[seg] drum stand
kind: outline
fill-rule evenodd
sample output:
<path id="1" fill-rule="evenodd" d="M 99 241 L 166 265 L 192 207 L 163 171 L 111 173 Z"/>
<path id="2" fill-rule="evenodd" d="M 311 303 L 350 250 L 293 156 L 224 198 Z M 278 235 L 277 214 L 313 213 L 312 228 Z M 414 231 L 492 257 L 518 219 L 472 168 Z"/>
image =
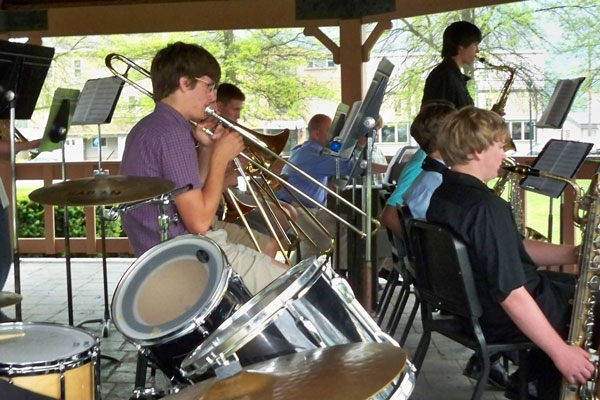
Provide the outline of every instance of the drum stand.
<path id="1" fill-rule="evenodd" d="M 95 323 L 102 323 L 102 337 L 108 337 L 110 328 L 110 315 L 108 299 L 108 288 L 107 265 L 105 239 L 106 234 L 105 231 L 104 206 L 100 206 L 101 214 L 101 245 L 102 255 L 103 277 L 104 301 L 104 319 L 93 319 L 84 321 L 77 325 L 81 327 L 86 324 Z M 108 175 L 108 171 L 102 169 L 102 161 L 101 148 L 102 144 L 101 137 L 101 131 L 100 124 L 98 124 L 98 166 L 99 164 L 98 170 L 94 170 L 94 175 Z M 120 363 L 120 360 L 102 353 L 100 357 L 111 362 Z M 63 151 L 63 163 L 64 161 L 64 149 Z M 66 217 L 66 207 L 65 205 L 65 219 Z M 67 237 L 67 233 L 65 233 L 65 240 Z"/>

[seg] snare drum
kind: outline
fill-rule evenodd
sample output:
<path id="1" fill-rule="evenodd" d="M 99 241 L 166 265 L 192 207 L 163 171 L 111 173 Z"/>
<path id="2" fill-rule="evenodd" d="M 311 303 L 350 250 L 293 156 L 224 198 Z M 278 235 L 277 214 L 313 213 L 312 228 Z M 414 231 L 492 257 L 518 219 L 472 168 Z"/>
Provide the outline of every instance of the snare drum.
<path id="1" fill-rule="evenodd" d="M 118 284 L 113 296 L 112 311 L 115 326 L 128 340 L 137 346 L 144 356 L 162 370 L 174 384 L 185 384 L 191 382 L 182 376 L 179 368 L 181 361 L 240 306 L 252 297 L 239 277 L 226 262 L 224 254 L 215 242 L 208 238 L 196 235 L 183 235 L 157 245 L 145 253 L 129 267 Z M 279 355 L 293 351 L 268 350 L 268 354 Z M 253 358 L 246 363 L 259 361 L 261 359 Z"/>
<path id="2" fill-rule="evenodd" d="M 84 330 L 60 325 L 45 323 L 5 323 L 0 325 L 0 379 L 6 380 L 15 385 L 36 393 L 53 398 L 67 400 L 89 400 L 100 398 L 99 339 Z"/>
<path id="3" fill-rule="evenodd" d="M 264 336 L 265 330 L 275 328 L 280 331 L 297 352 L 323 347 L 356 342 L 387 343 L 398 346 L 392 338 L 381 330 L 356 299 L 348 283 L 325 264 L 325 258 L 311 258 L 304 260 L 289 270 L 239 309 L 207 338 L 199 347 L 182 362 L 183 373 L 189 376 L 203 374 L 210 369 L 219 370 L 220 366 L 228 368 L 228 364 L 235 359 L 240 351 L 249 352 L 245 345 L 257 335 Z M 374 398 L 378 399 L 406 399 L 415 385 L 415 367 L 408 361 L 407 366 L 401 377 L 396 380 Z"/>

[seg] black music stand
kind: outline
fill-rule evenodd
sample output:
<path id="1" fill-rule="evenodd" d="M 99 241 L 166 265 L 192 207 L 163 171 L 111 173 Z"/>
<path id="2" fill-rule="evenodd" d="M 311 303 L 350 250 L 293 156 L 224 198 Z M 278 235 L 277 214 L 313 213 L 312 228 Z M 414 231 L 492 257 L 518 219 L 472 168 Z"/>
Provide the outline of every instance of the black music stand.
<path id="1" fill-rule="evenodd" d="M 87 125 L 96 124 L 98 129 L 98 170 L 94 170 L 94 176 L 104 175 L 108 175 L 109 170 L 103 170 L 102 165 L 102 146 L 101 125 L 110 123 L 124 84 L 124 83 L 119 77 L 106 77 L 108 78 L 91 79 L 86 82 L 79 98 L 78 103 L 73 119 L 73 125 Z M 102 259 L 103 275 L 104 305 L 104 318 L 88 320 L 81 322 L 78 326 L 91 323 L 102 323 L 102 337 L 108 337 L 110 328 L 110 313 L 108 297 L 108 284 L 106 251 L 105 212 L 104 206 L 100 206 Z"/>
<path id="2" fill-rule="evenodd" d="M 76 107 L 79 90 L 73 89 L 59 88 L 55 90 L 48 118 L 41 144 L 39 148 L 40 152 L 47 151 L 51 151 L 62 147 L 62 175 L 63 181 L 66 181 L 66 163 L 64 145 L 70 124 L 70 121 Z M 69 325 L 73 327 L 73 311 L 72 290 L 71 267 L 70 236 L 68 210 L 67 206 L 64 206 L 63 215 L 63 229 L 65 237 L 65 253 L 67 285 L 67 305 Z"/>
<path id="3" fill-rule="evenodd" d="M 20 277 L 20 258 L 18 242 L 18 226 L 16 204 L 16 162 L 15 139 L 15 119 L 30 119 L 32 115 L 54 54 L 53 48 L 16 43 L 5 41 L 0 41 L 0 119 L 10 119 L 10 143 L 12 183 L 11 199 L 13 246 L 13 253 L 15 292 L 21 294 Z M 22 313 L 21 306 L 19 302 L 16 306 L 16 321 L 22 321 Z"/>
<path id="4" fill-rule="evenodd" d="M 551 139 L 544 147 L 531 166 L 531 168 L 567 178 L 573 178 L 582 165 L 594 145 L 591 143 Z M 544 195 L 554 198 L 558 198 L 562 193 L 566 187 L 567 183 L 554 179 L 537 176 L 528 176 L 519 184 L 523 189 Z"/>
<path id="5" fill-rule="evenodd" d="M 322 154 L 332 155 L 336 157 L 347 159 L 352 156 L 360 138 L 367 137 L 366 147 L 362 151 L 362 156 L 355 163 L 350 178 L 355 178 L 364 171 L 365 177 L 362 188 L 362 208 L 366 214 L 363 226 L 366 233 L 364 254 L 359 254 L 357 245 L 352 246 L 350 242 L 348 247 L 355 250 L 354 254 L 356 259 L 364 255 L 365 268 L 362 278 L 358 267 L 354 272 L 348 265 L 348 277 L 350 282 L 354 283 L 355 288 L 361 288 L 358 292 L 363 295 L 361 299 L 364 306 L 370 309 L 372 305 L 369 290 L 373 293 L 372 284 L 376 281 L 377 271 L 372 266 L 372 237 L 371 233 L 372 207 L 372 161 L 371 156 L 373 148 L 373 143 L 376 132 L 375 128 L 389 79 L 394 68 L 394 64 L 384 57 L 380 62 L 374 75 L 370 86 L 363 100 L 355 102 L 350 111 L 345 117 L 345 122 L 338 136 L 331 137 L 337 133 L 330 131 L 330 139 L 328 146 L 324 147 Z M 352 198 L 355 199 L 356 183 L 354 179 Z M 340 183 L 338 178 L 336 186 Z"/>

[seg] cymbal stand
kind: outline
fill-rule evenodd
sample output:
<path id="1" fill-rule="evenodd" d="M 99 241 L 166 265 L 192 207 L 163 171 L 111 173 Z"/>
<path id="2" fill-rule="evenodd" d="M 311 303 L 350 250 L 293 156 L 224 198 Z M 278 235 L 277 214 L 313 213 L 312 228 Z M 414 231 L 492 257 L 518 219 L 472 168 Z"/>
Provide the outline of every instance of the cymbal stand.
<path id="1" fill-rule="evenodd" d="M 104 318 L 98 319 L 87 320 L 79 324 L 78 326 L 91 323 L 102 323 L 102 337 L 108 337 L 110 329 L 110 314 L 108 296 L 108 288 L 107 265 L 106 248 L 105 239 L 106 235 L 105 228 L 105 217 L 104 219 L 105 210 L 103 204 L 100 208 L 101 242 L 102 263 L 103 273 L 104 308 Z M 98 170 L 94 170 L 94 175 L 108 175 L 110 171 L 102 169 L 102 146 L 101 125 L 98 123 Z"/>
<path id="2" fill-rule="evenodd" d="M 14 92 L 9 90 L 4 93 L 6 100 L 10 102 L 10 148 L 12 183 L 11 198 L 11 206 L 12 214 L 11 225 L 13 237 L 13 265 L 15 292 L 19 294 L 21 293 L 20 273 L 20 258 L 18 240 L 18 223 L 16 201 L 16 154 L 15 143 L 16 139 L 15 130 L 15 116 L 16 96 Z M 22 311 L 20 302 L 15 305 L 15 318 L 18 322 L 22 321 Z"/>
<path id="3" fill-rule="evenodd" d="M 74 326 L 73 307 L 72 280 L 71 267 L 70 237 L 68 206 L 63 206 L 63 224 L 64 238 L 65 258 L 66 266 L 67 288 L 67 299 L 68 307 L 67 305 L 69 325 Z M 62 174 L 63 182 L 67 181 L 66 172 L 65 141 L 63 141 L 61 149 L 62 155 Z"/>

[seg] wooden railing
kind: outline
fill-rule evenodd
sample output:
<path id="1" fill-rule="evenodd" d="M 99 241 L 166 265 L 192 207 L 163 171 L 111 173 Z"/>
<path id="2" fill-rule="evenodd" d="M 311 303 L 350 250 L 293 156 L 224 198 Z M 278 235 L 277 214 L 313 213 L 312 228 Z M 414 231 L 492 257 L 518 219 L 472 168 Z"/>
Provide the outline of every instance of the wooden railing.
<path id="1" fill-rule="evenodd" d="M 59 254 L 64 251 L 64 238 L 55 236 L 53 206 L 44 206 L 44 216 L 45 238 L 19 238 L 19 249 L 21 254 L 43 254 L 50 255 Z M 17 185 L 24 180 L 43 180 L 45 186 L 62 179 L 62 168 L 60 163 L 18 163 L 17 168 Z M 94 255 L 101 251 L 101 239 L 96 237 L 96 220 L 95 207 L 85 207 L 86 225 L 86 238 L 71 238 L 71 252 Z M 574 198 L 573 191 L 566 190 L 564 199 L 565 209 L 561 213 L 562 217 L 561 224 L 563 243 L 575 243 L 575 230 L 571 211 Z M 98 166 L 97 162 L 73 162 L 67 163 L 67 177 L 71 179 L 88 178 L 93 176 L 93 172 Z M 127 238 L 106 238 L 107 254 L 125 253 L 134 254 Z M 590 179 L 597 170 L 600 160 L 588 158 L 577 175 L 576 179 Z M 11 170 L 9 162 L 0 162 L 0 175 L 3 180 L 9 199 L 11 198 Z M 103 168 L 109 170 L 110 175 L 117 175 L 120 163 L 113 161 L 111 162 L 103 162 Z M 528 164 L 533 161 L 535 157 L 517 157 L 517 163 Z M 527 208 L 525 203 L 525 213 Z"/>
<path id="2" fill-rule="evenodd" d="M 19 250 L 22 255 L 37 254 L 54 255 L 64 252 L 64 238 L 55 236 L 55 227 L 53 206 L 47 205 L 44 209 L 44 238 L 19 238 Z M 17 191 L 19 183 L 26 180 L 43 180 L 43 186 L 49 185 L 56 181 L 62 180 L 62 167 L 60 163 L 18 163 L 16 168 L 17 182 Z M 96 218 L 95 207 L 85 207 L 86 231 L 86 238 L 70 238 L 71 253 L 95 255 L 101 252 L 101 239 L 96 237 Z M 67 163 L 66 171 L 68 179 L 92 178 L 94 170 L 98 168 L 98 162 L 73 162 Z M 108 254 L 134 254 L 127 238 L 106 238 L 106 248 Z M 3 180 L 9 199 L 11 199 L 12 187 L 11 181 L 12 177 L 10 162 L 0 162 L 0 175 Z M 117 175 L 120 163 L 104 161 L 102 168 L 108 170 L 110 175 Z"/>

